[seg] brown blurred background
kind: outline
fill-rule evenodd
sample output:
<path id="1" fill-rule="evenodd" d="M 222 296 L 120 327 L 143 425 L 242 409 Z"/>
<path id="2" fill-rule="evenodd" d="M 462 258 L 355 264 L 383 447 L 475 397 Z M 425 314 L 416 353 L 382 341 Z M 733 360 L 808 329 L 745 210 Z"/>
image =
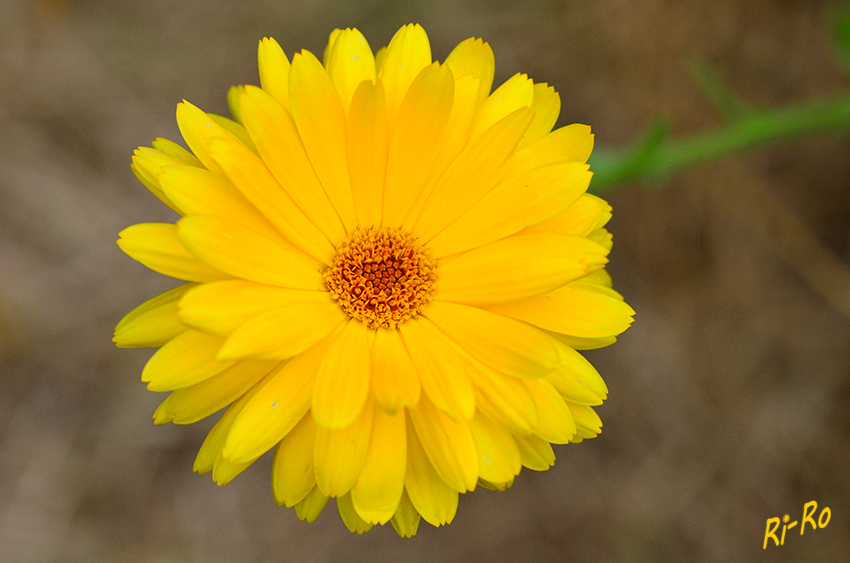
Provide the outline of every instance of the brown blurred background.
<path id="1" fill-rule="evenodd" d="M 623 185 L 606 195 L 614 207 L 612 271 L 616 286 L 638 312 L 635 325 L 613 347 L 588 354 L 610 385 L 602 436 L 579 445 L 557 447 L 558 463 L 545 474 L 524 470 L 510 491 L 465 494 L 453 525 L 437 530 L 424 523 L 414 540 L 400 540 L 389 525 L 359 537 L 345 530 L 332 503 L 313 526 L 299 522 L 293 511 L 272 506 L 267 456 L 225 488 L 191 472 L 193 458 L 214 418 L 189 427 L 152 426 L 151 414 L 162 397 L 147 391 L 138 378 L 150 350 L 116 350 L 109 339 L 118 319 L 140 302 L 175 284 L 125 257 L 113 242 L 121 229 L 136 222 L 173 220 L 174 216 L 135 180 L 128 165 L 133 150 L 161 135 L 179 141 L 173 110 L 183 97 L 208 111 L 226 114 L 225 94 L 230 84 L 257 83 L 256 44 L 265 35 L 275 36 L 288 55 L 304 47 L 319 54 L 333 27 L 358 26 L 377 50 L 402 23 L 420 22 L 430 35 L 436 60 L 468 36 L 484 36 L 497 56 L 497 83 L 520 71 L 555 86 L 564 101 L 560 125 L 578 121 L 593 126 L 598 146 L 617 147 L 635 139 L 657 116 L 671 121 L 676 136 L 716 127 L 721 121 L 686 70 L 697 58 L 710 61 L 747 102 L 771 107 L 838 94 L 850 85 L 824 30 L 835 1 L 803 0 L 518 0 L 400 1 L 1 0 L 0 5 L 0 562 L 503 561 L 850 561 L 850 284 L 850 136 L 815 136 L 757 150 L 677 174 L 654 185 Z M 799 521 L 806 501 L 831 508 L 832 519 L 824 529 L 788 532 L 784 546 L 762 549 L 766 519 L 786 514 Z"/>

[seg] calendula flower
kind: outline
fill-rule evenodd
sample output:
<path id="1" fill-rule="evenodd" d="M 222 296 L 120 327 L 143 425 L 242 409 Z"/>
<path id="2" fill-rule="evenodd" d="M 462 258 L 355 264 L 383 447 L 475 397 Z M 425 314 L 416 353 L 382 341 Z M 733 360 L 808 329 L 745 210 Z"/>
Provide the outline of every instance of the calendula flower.
<path id="1" fill-rule="evenodd" d="M 435 527 L 453 521 L 460 494 L 482 486 L 503 491 L 524 467 L 544 471 L 554 463 L 552 446 L 597 436 L 602 423 L 592 408 L 606 399 L 607 387 L 593 367 L 575 350 L 609 345 L 630 324 L 633 311 L 613 289 L 604 268 L 612 239 L 603 227 L 611 212 L 605 201 L 585 193 L 592 175 L 586 163 L 594 141 L 588 127 L 576 124 L 552 131 L 561 107 L 554 89 L 518 73 L 491 93 L 495 62 L 489 45 L 476 38 L 461 42 L 442 63 L 434 62 L 424 29 L 409 24 L 375 55 L 358 30 L 333 31 L 322 62 L 305 50 L 289 60 L 274 40 L 264 38 L 259 47 L 260 86 L 234 86 L 227 96 L 234 120 L 205 113 L 186 101 L 177 107 L 177 123 L 191 152 L 164 138 L 136 151 L 132 168 L 148 189 L 182 217 L 175 223 L 137 224 L 124 230 L 118 243 L 127 254 L 157 272 L 188 282 L 137 307 L 116 327 L 115 340 L 120 347 L 159 347 L 141 374 L 150 390 L 172 392 L 154 414 L 155 423 L 190 424 L 227 407 L 201 447 L 194 468 L 224 485 L 273 447 L 272 480 L 275 501 L 312 522 L 333 497 L 347 528 L 360 533 L 390 521 L 402 537 L 415 534 L 421 517 Z"/>

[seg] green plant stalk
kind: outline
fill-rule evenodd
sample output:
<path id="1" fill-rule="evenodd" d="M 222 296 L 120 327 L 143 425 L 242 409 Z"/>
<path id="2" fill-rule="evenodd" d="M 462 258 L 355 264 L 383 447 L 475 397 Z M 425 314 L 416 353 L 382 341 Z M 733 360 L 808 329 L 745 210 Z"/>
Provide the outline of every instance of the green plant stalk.
<path id="1" fill-rule="evenodd" d="M 664 177 L 677 170 L 743 151 L 749 148 L 772 143 L 813 133 L 842 131 L 850 128 L 850 94 L 843 94 L 831 99 L 803 103 L 772 110 L 760 111 L 744 116 L 719 129 L 698 134 L 679 140 L 664 139 L 650 147 L 640 142 L 625 149 L 615 150 L 600 148 L 595 150 L 590 162 L 594 175 L 590 191 L 597 194 L 609 190 L 618 183 L 648 181 Z"/>

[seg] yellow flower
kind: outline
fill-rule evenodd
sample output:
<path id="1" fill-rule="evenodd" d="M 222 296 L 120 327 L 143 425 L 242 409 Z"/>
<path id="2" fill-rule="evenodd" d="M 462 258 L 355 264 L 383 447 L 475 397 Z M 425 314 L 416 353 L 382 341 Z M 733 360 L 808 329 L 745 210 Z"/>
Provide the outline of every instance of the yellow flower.
<path id="1" fill-rule="evenodd" d="M 631 322 L 633 311 L 612 288 L 605 266 L 612 239 L 603 226 L 610 217 L 610 206 L 586 192 L 591 176 L 586 162 L 594 143 L 588 127 L 576 124 L 552 131 L 561 103 L 553 88 L 518 73 L 490 94 L 495 65 L 489 45 L 473 38 L 459 44 L 442 64 L 433 61 L 424 29 L 409 24 L 375 55 L 358 30 L 333 31 L 322 62 L 305 50 L 288 60 L 274 39 L 259 43 L 260 87 L 234 86 L 227 96 L 234 120 L 206 113 L 185 101 L 177 107 L 177 123 L 191 153 L 165 138 L 135 152 L 132 168 L 141 181 L 181 217 L 175 224 L 143 223 L 124 230 L 118 243 L 127 254 L 157 272 L 189 282 L 136 307 L 117 327 L 114 340 L 121 347 L 159 347 L 141 374 L 151 391 L 172 391 L 153 416 L 156 423 L 189 424 L 228 407 L 203 444 L 193 468 L 224 485 L 274 446 L 272 481 L 275 500 L 312 522 L 333 497 L 347 528 L 360 533 L 390 521 L 401 536 L 415 535 L 421 517 L 435 527 L 453 521 L 459 495 L 481 486 L 504 491 L 523 467 L 544 471 L 554 463 L 552 446 L 597 436 L 602 423 L 592 408 L 608 396 L 606 384 L 577 350 L 608 346 Z"/>

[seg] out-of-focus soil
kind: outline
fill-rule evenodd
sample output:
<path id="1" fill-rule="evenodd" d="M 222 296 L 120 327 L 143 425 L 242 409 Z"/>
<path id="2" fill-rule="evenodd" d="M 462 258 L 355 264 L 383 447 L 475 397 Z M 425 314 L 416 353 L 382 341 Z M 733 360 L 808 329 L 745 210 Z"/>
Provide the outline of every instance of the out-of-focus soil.
<path id="1" fill-rule="evenodd" d="M 439 530 L 423 524 L 414 540 L 400 540 L 388 525 L 360 537 L 346 531 L 332 504 L 312 526 L 271 502 L 268 455 L 223 489 L 190 471 L 195 454 L 214 419 L 186 427 L 151 425 L 150 416 L 162 397 L 146 391 L 138 376 L 150 350 L 115 350 L 109 338 L 116 322 L 138 303 L 175 284 L 125 257 L 113 243 L 119 231 L 132 223 L 173 220 L 174 216 L 136 181 L 128 166 L 132 150 L 160 136 L 179 140 L 173 109 L 183 97 L 210 112 L 226 113 L 225 94 L 231 84 L 256 83 L 256 41 L 274 35 L 289 55 L 304 47 L 318 54 L 333 27 L 358 26 L 376 49 L 401 25 L 415 20 L 427 28 L 437 60 L 468 36 L 484 36 L 496 53 L 498 83 L 519 71 L 555 86 L 564 101 L 560 124 L 583 122 L 593 126 L 598 146 L 623 146 L 661 116 L 680 136 L 720 125 L 721 120 L 689 74 L 688 64 L 701 58 L 712 63 L 747 103 L 770 107 L 839 94 L 849 83 L 824 31 L 833 2 L 779 0 L 415 1 L 210 1 L 5 0 L 0 9 L 0 562 L 222 561 L 850 561 L 850 315 L 846 280 L 850 263 L 850 141 L 846 135 L 816 136 L 761 149 L 686 171 L 650 185 L 625 185 L 606 195 L 614 207 L 611 273 L 637 314 L 635 325 L 611 348 L 587 353 L 610 385 L 602 436 L 578 445 L 556 447 L 557 465 L 544 474 L 524 470 L 508 492 L 477 491 L 462 497 L 455 523 Z M 788 531 L 784 545 L 762 548 L 767 518 L 788 514 L 796 521 L 812 499 L 833 514 L 827 528 Z"/>

